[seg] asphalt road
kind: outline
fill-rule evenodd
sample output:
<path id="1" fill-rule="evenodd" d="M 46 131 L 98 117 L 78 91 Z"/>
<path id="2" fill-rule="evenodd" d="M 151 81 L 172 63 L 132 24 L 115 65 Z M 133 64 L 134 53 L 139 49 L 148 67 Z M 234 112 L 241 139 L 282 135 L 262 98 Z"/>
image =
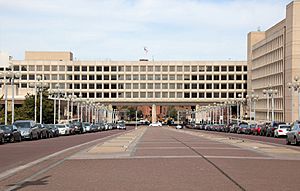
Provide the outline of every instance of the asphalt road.
<path id="1" fill-rule="evenodd" d="M 67 136 L 62 136 L 54 138 L 29 141 L 25 141 L 9 144 L 0 145 L 0 172 L 4 172 L 6 170 L 19 166 L 23 165 L 54 153 L 71 147 L 91 141 L 97 139 L 116 134 L 122 132 L 119 130 L 113 130 L 109 131 L 106 131 L 94 133 L 88 133 L 79 135 Z M 129 127 L 126 129 L 133 129 L 133 127 Z"/>
<path id="2" fill-rule="evenodd" d="M 138 133 L 131 135 L 123 133 L 122 136 L 113 137 L 105 140 L 100 139 L 96 142 L 79 148 L 71 153 L 57 157 L 54 163 L 44 163 L 44 166 L 40 164 L 40 170 L 36 171 L 36 167 L 28 168 L 25 176 L 19 175 L 26 172 L 19 172 L 14 176 L 0 181 L 0 190 L 99 190 L 106 190 L 110 191 L 121 190 L 135 191 L 159 190 L 169 191 L 180 190 L 285 190 L 299 190 L 300 184 L 298 180 L 300 173 L 300 151 L 278 144 L 271 144 L 254 141 L 230 138 L 214 134 L 205 133 L 198 131 L 177 130 L 169 128 L 150 127 L 141 129 Z M 121 145 L 130 141 L 129 148 Z"/>

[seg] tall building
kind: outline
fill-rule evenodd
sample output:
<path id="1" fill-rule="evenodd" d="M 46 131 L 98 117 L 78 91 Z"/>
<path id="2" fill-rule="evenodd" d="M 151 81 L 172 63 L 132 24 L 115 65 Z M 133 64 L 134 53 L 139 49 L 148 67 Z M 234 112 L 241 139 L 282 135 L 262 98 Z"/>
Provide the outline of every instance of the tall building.
<path id="1" fill-rule="evenodd" d="M 34 88 L 30 84 L 36 82 L 37 76 L 41 76 L 41 82 L 48 83 L 50 89 L 54 89 L 57 83 L 65 95 L 73 94 L 78 96 L 81 95 L 83 99 L 88 99 L 105 104 L 109 104 L 113 106 L 128 105 L 144 105 L 154 107 L 158 106 L 175 105 L 193 106 L 193 107 L 206 105 L 214 103 L 224 102 L 231 98 L 233 99 L 238 98 L 238 94 L 245 96 L 247 86 L 246 82 L 247 78 L 247 63 L 244 61 L 148 61 L 144 59 L 140 61 L 89 61 L 73 60 L 73 54 L 70 52 L 25 52 L 25 60 L 12 60 L 14 71 L 19 71 L 22 77 L 16 81 L 16 85 L 19 90 L 24 96 L 28 93 L 34 93 Z M 164 108 L 157 107 L 159 111 L 166 112 Z"/>
<path id="2" fill-rule="evenodd" d="M 272 103 L 272 99 L 263 94 L 264 89 L 270 89 L 278 91 L 276 95 L 274 94 L 274 105 L 275 120 L 280 121 L 292 122 L 298 118 L 298 103 L 297 94 L 289 90 L 287 83 L 292 82 L 295 76 L 300 76 L 300 0 L 295 0 L 286 6 L 286 18 L 281 21 L 267 30 L 263 31 L 250 32 L 248 35 L 248 87 L 247 91 L 250 96 L 252 91 L 259 95 L 259 99 L 256 105 L 257 120 L 266 120 L 268 111 L 267 107 L 268 103 L 267 100 L 269 100 L 269 120 L 271 120 Z"/>

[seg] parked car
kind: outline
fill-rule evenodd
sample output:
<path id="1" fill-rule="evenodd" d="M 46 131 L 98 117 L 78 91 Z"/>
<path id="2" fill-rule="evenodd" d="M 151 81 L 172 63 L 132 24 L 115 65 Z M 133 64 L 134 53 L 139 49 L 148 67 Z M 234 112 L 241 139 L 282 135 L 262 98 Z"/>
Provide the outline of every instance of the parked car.
<path id="1" fill-rule="evenodd" d="M 0 144 L 4 144 L 5 142 L 4 131 L 0 129 Z"/>
<path id="2" fill-rule="evenodd" d="M 288 125 L 280 124 L 282 125 L 278 125 L 278 127 L 274 132 L 274 136 L 275 138 L 279 138 L 281 136 L 286 136 L 286 135 L 288 131 L 288 129 L 292 128 L 290 127 L 292 126 Z"/>
<path id="3" fill-rule="evenodd" d="M 70 133 L 70 128 L 65 124 L 58 124 L 56 125 L 59 131 L 59 135 L 69 135 Z"/>
<path id="4" fill-rule="evenodd" d="M 177 129 L 181 129 L 184 128 L 180 125 L 177 125 L 176 128 Z"/>
<path id="5" fill-rule="evenodd" d="M 249 135 L 253 133 L 253 129 L 257 128 L 256 127 L 256 124 L 250 124 L 252 125 L 248 125 L 247 130 L 246 128 L 245 134 L 248 134 Z"/>
<path id="6" fill-rule="evenodd" d="M 43 124 L 37 123 L 36 125 L 39 129 L 40 133 L 39 131 L 39 135 L 40 139 L 47 138 L 48 138 L 48 134 L 49 134 L 48 130 Z"/>
<path id="7" fill-rule="evenodd" d="M 152 123 L 148 126 L 157 127 L 161 126 L 163 125 L 159 122 L 155 122 L 153 123 Z"/>
<path id="8" fill-rule="evenodd" d="M 123 130 L 127 130 L 126 129 L 125 123 L 118 123 L 117 125 L 117 129 Z"/>
<path id="9" fill-rule="evenodd" d="M 18 129 L 21 133 L 22 139 L 27 139 L 31 140 L 35 139 L 39 139 L 39 134 L 40 130 L 39 129 L 36 125 L 36 123 L 32 120 L 18 120 L 14 122 L 14 124 Z"/>
<path id="10" fill-rule="evenodd" d="M 89 132 L 97 132 L 101 129 L 100 128 L 98 124 L 92 124 L 91 123 Z"/>
<path id="11" fill-rule="evenodd" d="M 286 144 L 293 144 L 298 145 L 300 142 L 300 122 L 298 121 L 295 122 L 291 124 L 291 129 L 288 129 L 288 132 L 285 134 L 287 135 L 286 140 Z"/>
<path id="12" fill-rule="evenodd" d="M 75 132 L 77 133 L 75 134 L 85 133 L 86 132 L 86 128 L 84 127 L 83 123 L 79 122 L 73 122 L 73 123 L 69 125 L 71 126 L 69 127 L 74 128 Z"/>
<path id="13" fill-rule="evenodd" d="M 229 132 L 232 133 L 237 133 L 237 131 L 239 127 L 239 125 L 237 124 L 233 124 L 231 127 Z"/>
<path id="14" fill-rule="evenodd" d="M 270 123 L 265 123 L 261 125 L 260 132 L 260 136 L 266 136 L 268 127 L 270 126 Z"/>
<path id="15" fill-rule="evenodd" d="M 6 142 L 10 142 L 12 143 L 16 141 L 20 142 L 22 139 L 21 134 L 17 127 L 14 125 L 1 125 L 0 128 L 4 133 L 4 137 Z"/>
<path id="16" fill-rule="evenodd" d="M 59 135 L 59 131 L 56 125 L 54 124 L 50 124 L 46 126 L 48 128 L 50 137 L 51 135 L 50 131 L 51 133 L 52 131 L 52 137 L 58 137 Z"/>
<path id="17" fill-rule="evenodd" d="M 246 123 L 240 123 L 238 127 L 237 132 L 239 134 L 246 134 L 248 126 L 248 124 Z"/>
<path id="18" fill-rule="evenodd" d="M 87 122 L 83 122 L 82 125 L 82 126 L 84 130 L 82 131 L 86 132 L 90 132 L 91 130 L 91 124 Z"/>
<path id="19" fill-rule="evenodd" d="M 251 129 L 252 133 L 250 134 L 256 135 L 260 135 L 261 130 L 262 126 L 262 124 L 256 124 L 254 128 Z"/>

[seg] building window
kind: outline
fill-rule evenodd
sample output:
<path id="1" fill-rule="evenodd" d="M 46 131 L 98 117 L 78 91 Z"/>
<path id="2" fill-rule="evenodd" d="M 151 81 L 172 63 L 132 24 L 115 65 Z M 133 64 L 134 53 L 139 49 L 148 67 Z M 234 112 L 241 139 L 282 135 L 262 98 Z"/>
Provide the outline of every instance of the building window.
<path id="1" fill-rule="evenodd" d="M 35 71 L 35 65 L 29 65 L 29 71 Z M 22 71 L 23 71 L 23 70 L 22 69 Z M 25 71 L 26 71 L 26 70 L 25 69 Z"/>
<path id="2" fill-rule="evenodd" d="M 160 80 L 161 78 L 160 77 L 162 76 L 158 75 L 155 75 L 155 80 Z"/>
<path id="3" fill-rule="evenodd" d="M 89 66 L 89 71 L 95 71 L 95 67 L 93 66 Z"/>
<path id="4" fill-rule="evenodd" d="M 16 65 L 13 66 L 14 70 L 15 71 L 19 71 L 20 70 L 20 66 Z"/>
<path id="5" fill-rule="evenodd" d="M 27 75 L 22 75 L 21 78 L 23 80 L 27 80 Z"/>
<path id="6" fill-rule="evenodd" d="M 175 98 L 175 92 L 170 92 L 169 94 L 169 98 Z"/>
<path id="7" fill-rule="evenodd" d="M 192 85 L 192 89 L 197 89 L 197 84 L 193 83 Z"/>
<path id="8" fill-rule="evenodd" d="M 155 92 L 155 98 L 161 98 L 161 92 Z"/>
<path id="9" fill-rule="evenodd" d="M 184 71 L 186 72 L 190 72 L 190 66 L 184 66 Z"/>
<path id="10" fill-rule="evenodd" d="M 247 75 L 245 73 L 244 78 L 244 80 L 247 80 Z"/>
<path id="11" fill-rule="evenodd" d="M 59 80 L 65 80 L 65 75 L 63 74 L 59 74 Z"/>
<path id="12" fill-rule="evenodd" d="M 190 93 L 189 92 L 185 92 L 184 94 L 184 98 L 190 98 Z"/>
<path id="13" fill-rule="evenodd" d="M 221 93 L 221 98 L 227 98 L 227 93 Z"/>
<path id="14" fill-rule="evenodd" d="M 204 92 L 200 92 L 199 94 L 199 98 L 204 98 Z"/>
<path id="15" fill-rule="evenodd" d="M 227 80 L 227 75 L 221 75 L 221 80 Z"/>
<path id="16" fill-rule="evenodd" d="M 221 66 L 221 71 L 223 72 L 227 71 L 227 66 Z"/>
<path id="17" fill-rule="evenodd" d="M 219 80 L 219 75 L 214 75 L 214 80 Z"/>
<path id="18" fill-rule="evenodd" d="M 118 94 L 118 98 L 124 98 L 124 93 L 123 92 L 119 92 Z"/>
<path id="19" fill-rule="evenodd" d="M 229 89 L 234 89 L 234 84 L 229 84 Z"/>
<path id="20" fill-rule="evenodd" d="M 97 89 L 102 89 L 102 84 L 96 84 Z"/>
<path id="21" fill-rule="evenodd" d="M 50 75 L 48 74 L 44 74 L 44 80 L 50 80 Z M 55 77 L 57 78 L 57 76 Z M 56 80 L 57 80 L 58 79 L 56 79 Z"/>
<path id="22" fill-rule="evenodd" d="M 109 75 L 104 75 L 104 80 L 109 80 Z"/>
<path id="23" fill-rule="evenodd" d="M 214 71 L 217 72 L 219 71 L 219 66 L 214 66 Z"/>
<path id="24" fill-rule="evenodd" d="M 190 75 L 184 75 L 184 80 L 190 80 Z"/>
<path id="25" fill-rule="evenodd" d="M 80 71 L 80 66 L 74 66 L 74 71 Z"/>
<path id="26" fill-rule="evenodd" d="M 242 75 L 236 75 L 236 80 L 242 80 Z"/>
<path id="27" fill-rule="evenodd" d="M 205 66 L 199 66 L 199 72 L 204 72 L 205 70 Z"/>
<path id="28" fill-rule="evenodd" d="M 98 71 L 102 71 L 102 66 L 97 66 L 96 69 Z"/>
<path id="29" fill-rule="evenodd" d="M 45 65 L 44 67 L 44 71 L 50 71 L 50 66 L 49 65 Z"/>
<path id="30" fill-rule="evenodd" d="M 146 75 L 144 74 L 142 75 L 140 75 L 140 80 L 146 80 Z"/>
<path id="31" fill-rule="evenodd" d="M 212 80 L 212 75 L 207 75 L 206 78 L 206 80 Z"/>
<path id="32" fill-rule="evenodd" d="M 140 66 L 140 71 L 142 72 L 146 72 L 146 66 Z"/>
<path id="33" fill-rule="evenodd" d="M 175 89 L 175 83 L 170 83 L 169 85 L 169 89 Z"/>
<path id="34" fill-rule="evenodd" d="M 219 93 L 217 92 L 214 93 L 214 98 L 219 98 Z"/>
<path id="35" fill-rule="evenodd" d="M 117 89 L 117 84 L 111 84 L 111 89 Z"/>
<path id="36" fill-rule="evenodd" d="M 234 75 L 229 75 L 228 78 L 229 76 L 229 80 L 234 80 Z"/>
<path id="37" fill-rule="evenodd" d="M 184 84 L 184 89 L 190 89 L 190 84 Z"/>
<path id="38" fill-rule="evenodd" d="M 74 84 L 74 89 L 80 89 L 80 84 Z"/>
<path id="39" fill-rule="evenodd" d="M 102 98 L 102 93 L 101 92 L 97 92 L 96 95 L 97 98 Z"/>
<path id="40" fill-rule="evenodd" d="M 161 89 L 161 84 L 159 83 L 155 83 L 155 89 Z"/>
<path id="41" fill-rule="evenodd" d="M 133 72 L 139 72 L 139 67 L 137 66 L 133 66 Z"/>
<path id="42" fill-rule="evenodd" d="M 148 98 L 153 98 L 153 92 L 148 92 L 147 95 Z"/>
<path id="43" fill-rule="evenodd" d="M 74 80 L 80 80 L 80 75 L 74 75 Z M 53 80 L 53 77 L 52 78 Z"/>
<path id="44" fill-rule="evenodd" d="M 134 80 L 138 81 L 139 79 L 139 75 L 138 74 L 134 74 L 133 76 L 133 80 Z"/>
<path id="45" fill-rule="evenodd" d="M 82 89 L 87 89 L 87 84 L 83 83 L 85 84 L 82 84 Z"/>
<path id="46" fill-rule="evenodd" d="M 162 71 L 164 72 L 168 72 L 168 66 L 162 66 Z"/>
<path id="47" fill-rule="evenodd" d="M 242 89 L 242 84 L 236 84 L 236 89 Z"/>
<path id="48" fill-rule="evenodd" d="M 110 89 L 109 86 L 109 84 L 104 84 L 104 89 Z"/>
<path id="49" fill-rule="evenodd" d="M 170 72 L 174 72 L 175 70 L 175 66 L 170 66 L 169 69 Z"/>
<path id="50" fill-rule="evenodd" d="M 31 75 L 30 73 L 29 78 L 29 80 L 35 80 L 35 75 Z"/>
<path id="51" fill-rule="evenodd" d="M 197 80 L 197 75 L 192 75 L 192 80 L 194 80 L 192 81 Z"/>
<path id="52" fill-rule="evenodd" d="M 112 72 L 116 72 L 117 71 L 117 67 L 115 66 L 111 66 L 111 70 Z"/>
<path id="53" fill-rule="evenodd" d="M 82 75 L 82 80 L 87 80 L 87 75 Z"/>
<path id="54" fill-rule="evenodd" d="M 229 71 L 234 71 L 234 66 L 229 66 Z"/>
<path id="55" fill-rule="evenodd" d="M 117 80 L 117 76 L 115 75 L 111 75 L 111 80 Z"/>
<path id="56" fill-rule="evenodd" d="M 153 80 L 153 75 L 149 74 L 147 76 L 147 80 Z"/>
<path id="57" fill-rule="evenodd" d="M 138 83 L 134 83 L 133 85 L 133 89 L 139 89 L 139 84 Z"/>
<path id="58" fill-rule="evenodd" d="M 221 84 L 221 89 L 227 89 L 227 84 Z"/>
<path id="59" fill-rule="evenodd" d="M 182 75 L 177 75 L 177 80 L 182 80 Z"/>
<path id="60" fill-rule="evenodd" d="M 167 74 L 163 74 L 162 76 L 162 80 L 166 80 L 164 81 L 168 80 L 168 75 Z"/>
<path id="61" fill-rule="evenodd" d="M 111 94 L 111 98 L 117 98 L 117 94 L 114 92 L 112 93 Z"/>
<path id="62" fill-rule="evenodd" d="M 109 98 L 109 93 L 105 92 L 104 94 L 104 98 Z"/>
<path id="63" fill-rule="evenodd" d="M 177 72 L 182 72 L 182 66 L 177 66 Z"/>
<path id="64" fill-rule="evenodd" d="M 219 84 L 214 84 L 214 89 L 219 89 L 220 85 L 219 87 Z"/>
<path id="65" fill-rule="evenodd" d="M 212 66 L 206 66 L 206 70 L 207 72 L 211 72 L 212 70 Z"/>
<path id="66" fill-rule="evenodd" d="M 197 66 L 192 66 L 192 72 L 197 72 Z"/>
<path id="67" fill-rule="evenodd" d="M 87 66 L 82 66 L 82 71 L 87 71 Z"/>
<path id="68" fill-rule="evenodd" d="M 95 89 L 95 84 L 89 84 L 89 89 Z"/>
<path id="69" fill-rule="evenodd" d="M 65 66 L 59 66 L 59 71 L 65 71 Z"/>
<path id="70" fill-rule="evenodd" d="M 148 89 L 153 89 L 153 84 L 152 83 L 148 83 L 147 86 Z"/>
<path id="71" fill-rule="evenodd" d="M 181 83 L 177 83 L 177 89 L 182 89 L 182 87 L 183 87 Z"/>
<path id="72" fill-rule="evenodd" d="M 161 70 L 161 66 L 155 66 L 155 70 L 156 72 L 160 72 Z"/>
<path id="73" fill-rule="evenodd" d="M 124 89 L 124 84 L 118 84 L 118 89 Z"/>
<path id="74" fill-rule="evenodd" d="M 177 92 L 177 98 L 182 98 L 182 92 Z"/>
<path id="75" fill-rule="evenodd" d="M 93 75 L 89 75 L 89 80 L 95 80 L 95 76 Z"/>
<path id="76" fill-rule="evenodd" d="M 42 71 L 43 70 L 43 66 L 39 65 L 37 66 L 36 67 L 37 72 L 38 71 Z"/>
<path id="77" fill-rule="evenodd" d="M 102 75 L 97 75 L 97 80 L 102 80 Z"/>
<path id="78" fill-rule="evenodd" d="M 153 70 L 153 66 L 149 66 L 147 67 L 148 69 L 147 70 L 148 72 L 152 72 Z"/>
<path id="79" fill-rule="evenodd" d="M 146 84 L 145 83 L 141 83 L 140 85 L 140 89 L 146 89 Z"/>
<path id="80" fill-rule="evenodd" d="M 168 92 L 162 92 L 162 98 L 168 98 Z"/>
<path id="81" fill-rule="evenodd" d="M 208 92 L 206 94 L 206 98 L 212 98 L 212 93 Z"/>
<path id="82" fill-rule="evenodd" d="M 206 89 L 212 89 L 212 84 L 206 84 Z"/>
<path id="83" fill-rule="evenodd" d="M 244 71 L 247 71 L 247 66 L 244 66 Z"/>
<path id="84" fill-rule="evenodd" d="M 242 66 L 236 66 L 236 71 L 242 71 Z"/>
<path id="85" fill-rule="evenodd" d="M 199 80 L 204 80 L 204 75 L 199 75 Z"/>
<path id="86" fill-rule="evenodd" d="M 192 98 L 197 98 L 197 93 L 196 92 L 192 92 Z"/>
<path id="87" fill-rule="evenodd" d="M 234 98 L 234 92 L 233 94 L 232 92 L 228 94 L 229 99 L 230 98 Z"/>
<path id="88" fill-rule="evenodd" d="M 21 88 L 27 88 L 27 83 L 21 83 Z"/>
<path id="89" fill-rule="evenodd" d="M 168 88 L 168 84 L 167 83 L 163 83 L 162 85 L 162 89 L 165 90 L 169 89 Z"/>
<path id="90" fill-rule="evenodd" d="M 199 84 L 199 89 L 205 89 L 205 85 L 203 84 Z"/>
<path id="91" fill-rule="evenodd" d="M 126 89 L 131 89 L 131 84 L 130 83 L 126 83 L 125 85 Z"/>
<path id="92" fill-rule="evenodd" d="M 109 66 L 104 66 L 104 72 L 109 72 Z"/>

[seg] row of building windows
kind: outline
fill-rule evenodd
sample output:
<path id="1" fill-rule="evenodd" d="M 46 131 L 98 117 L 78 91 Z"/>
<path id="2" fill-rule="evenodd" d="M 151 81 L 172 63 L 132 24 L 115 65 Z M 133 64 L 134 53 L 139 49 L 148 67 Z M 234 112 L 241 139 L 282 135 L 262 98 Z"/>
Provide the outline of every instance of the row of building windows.
<path id="1" fill-rule="evenodd" d="M 154 72 L 152 71 L 159 72 L 213 72 L 227 72 L 225 71 L 233 72 L 238 71 L 236 72 L 247 71 L 247 66 L 152 66 L 154 65 L 148 66 L 80 66 L 50 65 L 15 65 L 14 68 L 15 71 L 57 71 L 80 72 L 95 72 L 93 71 L 102 72 L 125 72 L 123 71 L 130 72 Z"/>
<path id="2" fill-rule="evenodd" d="M 148 74 L 148 75 L 129 74 L 123 75 L 67 75 L 67 77 L 63 74 L 51 74 L 53 75 L 48 74 L 44 74 L 42 75 L 44 80 L 66 80 L 64 79 L 71 80 L 194 80 L 192 81 L 199 80 L 247 80 L 247 76 L 246 74 L 242 75 L 237 74 L 235 75 L 231 74 L 227 75 L 162 75 L 158 74 L 152 75 Z M 24 74 L 21 76 L 21 80 L 35 80 L 35 74 Z"/>
<path id="3" fill-rule="evenodd" d="M 220 92 L 211 93 L 213 92 L 202 92 L 198 93 L 194 92 L 195 93 L 185 92 L 102 92 L 95 92 L 97 93 L 92 92 L 90 93 L 81 93 L 82 97 L 85 98 L 237 98 L 239 93 L 240 94 L 242 93 L 240 92 L 238 93 L 234 92 L 218 93 Z M 75 95 L 79 96 L 80 92 L 76 92 Z"/>
<path id="4" fill-rule="evenodd" d="M 256 58 L 261 57 L 261 56 L 266 54 L 267 53 L 271 52 L 281 47 L 283 47 L 284 39 L 283 34 L 280 35 L 272 40 L 271 40 L 268 42 L 259 47 L 254 49 L 253 52 L 253 57 Z"/>
<path id="5" fill-rule="evenodd" d="M 224 89 L 222 90 L 231 89 L 247 89 L 247 84 L 233 83 L 225 84 L 227 83 L 220 83 L 222 84 L 216 83 L 209 83 L 204 84 L 200 83 L 201 84 L 193 83 L 169 83 L 171 84 L 165 83 L 136 83 L 130 84 L 132 83 L 127 83 L 123 84 L 123 83 L 116 84 L 112 83 L 113 84 L 92 83 L 86 84 L 88 83 L 81 83 L 67 84 L 67 86 L 64 85 L 66 84 L 60 83 L 61 84 L 60 88 L 65 89 L 66 86 L 69 89 L 123 89 L 174 89 L 207 89 Z M 26 83 L 21 83 L 20 87 L 25 88 L 29 88 L 28 84 Z M 54 89 L 56 84 L 57 83 L 50 83 L 50 88 Z"/>
<path id="6" fill-rule="evenodd" d="M 268 76 L 282 72 L 283 72 L 284 68 L 283 67 L 283 60 L 282 60 L 269 64 L 265 65 L 262 67 L 258 69 L 253 69 L 252 75 L 252 79 L 255 79 L 263 77 Z"/>

